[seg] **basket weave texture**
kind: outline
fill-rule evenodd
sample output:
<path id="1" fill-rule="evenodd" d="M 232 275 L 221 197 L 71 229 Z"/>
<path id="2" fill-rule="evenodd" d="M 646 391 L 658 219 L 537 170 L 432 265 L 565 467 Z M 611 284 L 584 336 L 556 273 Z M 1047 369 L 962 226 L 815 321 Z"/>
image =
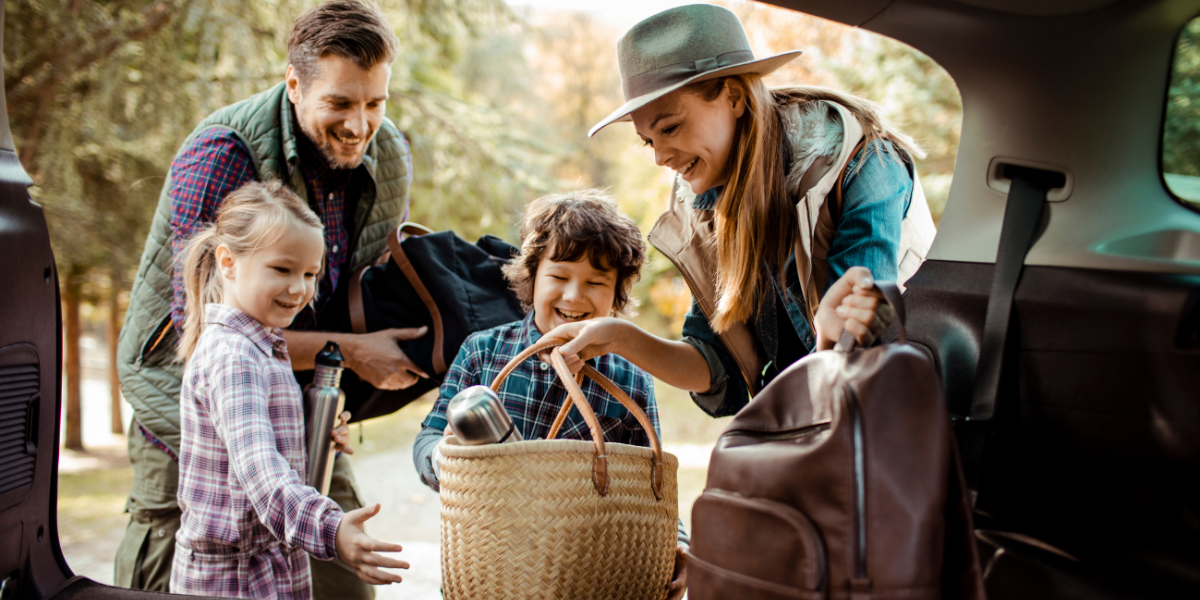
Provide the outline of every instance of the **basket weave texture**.
<path id="1" fill-rule="evenodd" d="M 651 448 L 602 442 L 607 459 L 607 488 L 602 491 L 593 480 L 598 444 L 574 440 L 539 440 L 477 446 L 464 446 L 450 436 L 440 443 L 441 553 L 443 595 L 450 600 L 566 599 L 577 600 L 661 600 L 671 579 L 675 557 L 678 511 L 677 480 L 678 458 L 662 452 L 661 500 L 657 498 L 652 483 L 655 453 Z M 654 447 L 661 449 L 653 431 L 649 432 Z"/>

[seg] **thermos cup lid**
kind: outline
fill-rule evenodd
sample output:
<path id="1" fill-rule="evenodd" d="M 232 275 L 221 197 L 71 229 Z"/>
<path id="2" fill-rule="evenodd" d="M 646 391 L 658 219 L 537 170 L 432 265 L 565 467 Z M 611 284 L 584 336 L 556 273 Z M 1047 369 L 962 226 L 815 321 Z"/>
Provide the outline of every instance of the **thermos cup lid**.
<path id="1" fill-rule="evenodd" d="M 338 343 L 334 341 L 328 341 L 315 358 L 315 362 L 317 365 L 336 368 L 343 368 L 344 364 L 344 359 L 340 351 L 340 347 Z"/>
<path id="2" fill-rule="evenodd" d="M 512 434 L 514 425 L 497 394 L 487 386 L 476 385 L 466 388 L 452 398 L 447 407 L 447 418 L 451 428 L 461 442 L 467 445 L 476 445 L 503 442 Z"/>

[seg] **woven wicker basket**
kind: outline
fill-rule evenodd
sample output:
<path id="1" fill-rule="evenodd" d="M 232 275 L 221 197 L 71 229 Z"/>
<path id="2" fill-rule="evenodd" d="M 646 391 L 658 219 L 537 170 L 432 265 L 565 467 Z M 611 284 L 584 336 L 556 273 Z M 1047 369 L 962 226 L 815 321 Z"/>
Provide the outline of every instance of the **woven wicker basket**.
<path id="1" fill-rule="evenodd" d="M 565 599 L 578 600 L 599 599 L 661 600 L 672 575 L 676 547 L 678 507 L 676 474 L 679 460 L 664 452 L 646 414 L 622 391 L 589 366 L 584 371 L 629 408 L 647 430 L 653 448 L 604 442 L 597 419 L 556 348 L 551 361 L 569 393 L 547 440 L 476 446 L 459 445 L 453 436 L 440 443 L 441 526 L 443 594 L 448 600 Z M 592 429 L 593 441 L 552 440 L 573 404 L 578 408 Z M 492 385 L 495 390 L 519 363 L 539 351 L 562 343 L 547 340 L 526 350 L 509 364 Z"/>

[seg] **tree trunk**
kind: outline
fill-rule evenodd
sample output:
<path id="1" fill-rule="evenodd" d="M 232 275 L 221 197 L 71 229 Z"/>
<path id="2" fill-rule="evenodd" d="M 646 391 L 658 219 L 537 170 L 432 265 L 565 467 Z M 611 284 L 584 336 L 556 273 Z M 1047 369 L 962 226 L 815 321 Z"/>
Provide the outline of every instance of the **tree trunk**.
<path id="1" fill-rule="evenodd" d="M 122 324 L 122 312 L 119 305 L 119 292 L 122 287 L 120 280 L 115 277 L 110 277 L 109 311 L 106 334 L 108 343 L 109 357 L 109 372 L 111 396 L 111 432 L 118 435 L 123 433 L 123 420 L 121 415 L 122 397 L 117 367 L 117 355 L 118 339 Z"/>
<path id="2" fill-rule="evenodd" d="M 80 345 L 81 330 L 80 317 L 80 282 L 78 276 L 68 269 L 63 294 L 65 321 L 66 402 L 66 432 L 64 445 L 67 449 L 83 451 L 81 413 L 81 368 Z"/>

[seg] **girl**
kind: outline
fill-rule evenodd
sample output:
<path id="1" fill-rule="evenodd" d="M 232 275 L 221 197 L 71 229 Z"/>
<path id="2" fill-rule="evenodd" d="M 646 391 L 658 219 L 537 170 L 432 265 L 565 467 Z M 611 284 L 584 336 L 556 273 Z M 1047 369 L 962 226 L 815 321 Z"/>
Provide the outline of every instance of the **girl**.
<path id="1" fill-rule="evenodd" d="M 320 560 L 339 558 L 370 584 L 401 582 L 401 578 L 378 567 L 408 568 L 408 564 L 373 551 L 400 551 L 402 546 L 375 540 L 364 533 L 362 524 L 379 511 L 379 504 L 345 513 L 331 500 L 303 482 L 306 458 L 302 398 L 281 332 L 313 297 L 324 254 L 323 229 L 320 220 L 298 197 L 278 181 L 248 184 L 228 195 L 217 212 L 216 220 L 191 238 L 185 251 L 186 314 L 179 354 L 187 363 L 180 397 L 182 438 L 178 500 L 183 513 L 169 587 L 174 593 L 251 598 L 307 599 L 312 597 L 307 553 Z M 344 446 L 344 429 L 334 439 Z"/>

